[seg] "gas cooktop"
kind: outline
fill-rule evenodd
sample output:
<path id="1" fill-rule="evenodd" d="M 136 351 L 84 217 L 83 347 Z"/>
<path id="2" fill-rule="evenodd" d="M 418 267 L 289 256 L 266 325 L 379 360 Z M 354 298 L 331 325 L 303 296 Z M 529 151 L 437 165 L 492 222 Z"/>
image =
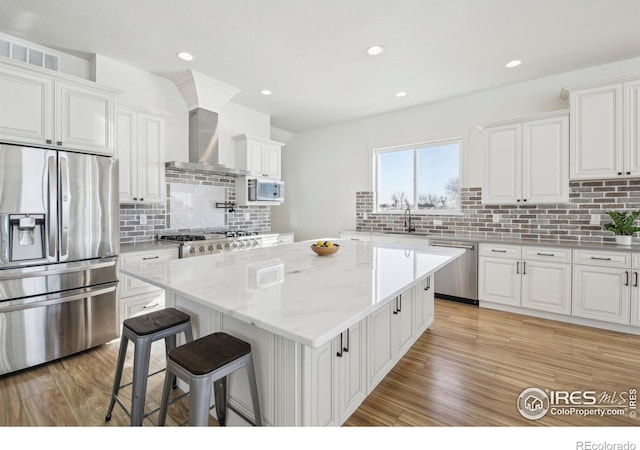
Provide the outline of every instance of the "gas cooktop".
<path id="1" fill-rule="evenodd" d="M 165 234 L 157 236 L 159 240 L 180 242 L 180 257 L 182 258 L 226 252 L 254 248 L 258 248 L 262 246 L 262 242 L 258 232 L 239 230 L 216 230 L 216 231 L 197 233 L 183 234 Z"/>

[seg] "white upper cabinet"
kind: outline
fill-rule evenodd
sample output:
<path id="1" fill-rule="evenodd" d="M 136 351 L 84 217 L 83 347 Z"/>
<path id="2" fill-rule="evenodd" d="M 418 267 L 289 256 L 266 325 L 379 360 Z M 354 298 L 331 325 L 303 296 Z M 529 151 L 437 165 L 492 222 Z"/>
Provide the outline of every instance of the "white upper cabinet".
<path id="1" fill-rule="evenodd" d="M 114 98 L 115 91 L 101 87 L 91 82 L 60 74 L 50 75 L 42 69 L 25 67 L 9 61 L 3 61 L 0 65 L 0 97 L 2 104 L 0 111 L 0 139 L 13 142 L 63 147 L 69 149 L 109 155 L 114 155 Z"/>
<path id="2" fill-rule="evenodd" d="M 570 134 L 571 138 L 571 164 L 570 179 L 614 178 L 640 176 L 640 148 L 638 138 L 638 104 L 640 97 L 640 80 L 630 79 L 578 86 L 563 90 L 562 96 L 569 99 L 571 118 Z"/>
<path id="3" fill-rule="evenodd" d="M 235 142 L 236 160 L 236 169 L 245 170 L 249 171 L 252 175 L 280 179 L 281 177 L 281 149 L 284 144 L 259 137 L 245 134 L 233 137 Z"/>
<path id="4" fill-rule="evenodd" d="M 484 126 L 482 131 L 483 163 L 483 181 L 482 200 L 484 204 L 557 203 L 568 201 L 569 125 L 568 115 L 565 110 L 533 117 L 517 119 Z"/>
<path id="5" fill-rule="evenodd" d="M 0 138 L 6 140 L 37 144 L 53 144 L 53 112 L 52 108 L 53 94 L 53 80 L 49 77 L 0 65 Z"/>
<path id="6" fill-rule="evenodd" d="M 165 115 L 160 113 L 152 113 L 136 107 L 118 105 L 116 113 L 116 155 L 120 161 L 120 203 L 163 203 L 165 199 L 164 156 L 163 144 L 164 140 L 163 132 Z"/>

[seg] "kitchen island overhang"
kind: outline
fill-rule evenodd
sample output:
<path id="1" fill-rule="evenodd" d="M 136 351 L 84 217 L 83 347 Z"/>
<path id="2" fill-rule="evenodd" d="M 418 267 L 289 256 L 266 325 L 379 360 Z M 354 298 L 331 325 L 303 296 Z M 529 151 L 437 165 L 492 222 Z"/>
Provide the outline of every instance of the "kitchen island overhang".
<path id="1" fill-rule="evenodd" d="M 120 270 L 126 274 L 165 289 L 167 306 L 175 306 L 193 316 L 195 337 L 218 331 L 226 331 L 250 342 L 254 350 L 264 421 L 268 425 L 340 425 L 433 321 L 433 273 L 463 254 L 465 250 L 414 245 L 345 241 L 337 241 L 341 247 L 337 254 L 319 257 L 309 249 L 310 241 L 243 252 L 217 254 L 205 257 L 160 262 Z M 251 403 L 244 388 L 246 376 L 242 373 L 230 376 L 229 402 L 251 418 Z"/>

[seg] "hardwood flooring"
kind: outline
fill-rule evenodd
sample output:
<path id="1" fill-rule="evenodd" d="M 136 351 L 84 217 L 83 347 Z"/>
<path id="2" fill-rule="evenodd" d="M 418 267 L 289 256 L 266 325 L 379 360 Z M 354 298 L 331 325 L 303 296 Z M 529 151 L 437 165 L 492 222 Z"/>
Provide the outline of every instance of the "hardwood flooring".
<path id="1" fill-rule="evenodd" d="M 640 419 L 621 416 L 546 415 L 535 421 L 523 418 L 516 408 L 517 398 L 525 388 L 537 387 L 543 390 L 586 390 L 619 394 L 640 387 L 640 336 L 611 332 L 507 313 L 436 299 L 435 323 L 417 342 L 347 421 L 346 426 L 613 426 L 640 425 Z M 128 416 L 116 405 L 111 422 L 105 422 L 104 418 L 109 401 L 119 343 L 117 341 L 46 365 L 0 377 L 0 426 L 127 426 Z M 164 375 L 160 373 L 149 380 L 146 411 L 150 411 L 159 405 Z M 187 417 L 188 401 L 186 397 L 170 406 L 167 426 L 183 423 Z M 152 371 L 164 366 L 163 343 L 155 342 L 152 351 Z M 133 352 L 130 347 L 123 382 L 131 381 Z M 153 426 L 158 418 L 156 413 L 145 419 L 144 426 Z M 122 394 L 124 398 L 131 391 L 128 387 Z"/>

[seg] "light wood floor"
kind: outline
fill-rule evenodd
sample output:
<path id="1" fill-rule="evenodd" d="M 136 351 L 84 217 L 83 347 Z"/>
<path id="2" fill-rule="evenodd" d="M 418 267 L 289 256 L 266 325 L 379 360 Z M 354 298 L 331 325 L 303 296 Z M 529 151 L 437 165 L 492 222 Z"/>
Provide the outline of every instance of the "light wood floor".
<path id="1" fill-rule="evenodd" d="M 640 418 L 620 417 L 546 416 L 536 421 L 525 420 L 516 409 L 516 401 L 523 389 L 530 387 L 554 390 L 584 390 L 621 392 L 640 387 L 640 337 L 483 309 L 468 305 L 436 299 L 436 316 L 432 328 L 423 335 L 345 424 L 351 426 L 611 426 L 640 425 Z M 118 347 L 118 341 L 39 367 L 0 377 L 0 426 L 126 426 L 129 419 L 117 404 L 110 422 L 103 421 L 109 399 Z M 156 408 L 160 398 L 164 374 L 150 378 L 147 396 L 147 411 Z M 187 415 L 187 399 L 182 399 L 171 406 L 167 426 L 185 422 Z M 159 369 L 164 363 L 162 343 L 154 343 L 152 369 Z M 124 381 L 131 381 L 132 352 L 130 347 Z M 158 417 L 154 414 L 145 420 L 145 425 L 152 426 Z"/>

